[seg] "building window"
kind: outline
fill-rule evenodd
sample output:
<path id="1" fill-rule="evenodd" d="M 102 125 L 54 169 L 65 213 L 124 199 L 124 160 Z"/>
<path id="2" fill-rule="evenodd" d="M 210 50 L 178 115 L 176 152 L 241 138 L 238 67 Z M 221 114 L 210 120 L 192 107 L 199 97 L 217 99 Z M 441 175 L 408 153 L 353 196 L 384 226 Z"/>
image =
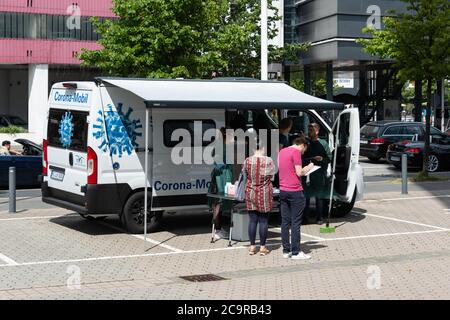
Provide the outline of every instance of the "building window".
<path id="1" fill-rule="evenodd" d="M 23 39 L 59 39 L 85 41 L 97 41 L 101 37 L 95 31 L 95 29 L 89 17 L 81 17 L 81 29 L 69 29 L 67 26 L 67 16 L 63 16 L 42 14 L 35 14 L 8 12 L 0 12 L 0 38 Z M 105 18 L 100 18 L 100 21 L 104 21 Z"/>

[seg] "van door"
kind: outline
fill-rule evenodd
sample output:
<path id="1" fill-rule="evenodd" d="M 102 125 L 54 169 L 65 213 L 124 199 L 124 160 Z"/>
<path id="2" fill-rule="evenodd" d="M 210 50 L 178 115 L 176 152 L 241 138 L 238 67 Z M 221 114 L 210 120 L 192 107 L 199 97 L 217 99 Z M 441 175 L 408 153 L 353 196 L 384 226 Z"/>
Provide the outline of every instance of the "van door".
<path id="1" fill-rule="evenodd" d="M 332 139 L 334 147 L 333 156 L 333 161 L 336 154 L 335 171 L 334 194 L 339 196 L 343 201 L 350 202 L 352 199 L 354 194 L 358 176 L 357 172 L 359 159 L 360 137 L 359 112 L 358 108 L 350 108 L 352 109 L 347 109 L 340 113 L 332 129 Z"/>
<path id="2" fill-rule="evenodd" d="M 48 118 L 48 127 L 47 131 L 48 143 L 48 186 L 63 191 L 73 194 L 84 196 L 80 187 L 86 185 L 87 181 L 87 156 L 88 112 L 69 109 L 57 108 L 50 108 Z"/>

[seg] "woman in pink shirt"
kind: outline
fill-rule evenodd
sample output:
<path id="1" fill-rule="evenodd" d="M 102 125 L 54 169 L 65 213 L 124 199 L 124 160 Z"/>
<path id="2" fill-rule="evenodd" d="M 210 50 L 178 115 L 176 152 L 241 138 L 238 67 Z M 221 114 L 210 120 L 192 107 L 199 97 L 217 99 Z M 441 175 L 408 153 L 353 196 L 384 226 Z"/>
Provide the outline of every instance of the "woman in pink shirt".
<path id="1" fill-rule="evenodd" d="M 292 146 L 280 150 L 278 157 L 280 191 L 281 213 L 282 220 L 281 229 L 281 233 L 283 249 L 283 257 L 295 259 L 310 259 L 310 256 L 300 250 L 300 228 L 302 219 L 303 211 L 305 207 L 306 199 L 304 195 L 301 180 L 301 176 L 305 175 L 312 169 L 314 165 L 310 164 L 302 169 L 302 161 L 301 156 L 306 151 L 307 145 L 307 139 L 304 136 L 294 139 Z"/>

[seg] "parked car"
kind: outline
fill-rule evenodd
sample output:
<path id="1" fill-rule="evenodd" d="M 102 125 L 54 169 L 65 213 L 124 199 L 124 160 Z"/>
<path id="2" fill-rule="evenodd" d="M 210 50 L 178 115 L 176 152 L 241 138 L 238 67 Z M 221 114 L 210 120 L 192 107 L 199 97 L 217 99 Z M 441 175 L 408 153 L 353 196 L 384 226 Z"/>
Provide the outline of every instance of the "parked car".
<path id="1" fill-rule="evenodd" d="M 27 129 L 28 125 L 26 121 L 25 121 L 21 118 L 17 116 L 11 115 L 0 115 L 0 128 L 3 127 L 14 126 L 21 127 L 25 129 Z"/>
<path id="2" fill-rule="evenodd" d="M 407 158 L 408 168 L 415 169 L 419 169 L 423 167 L 424 141 L 405 141 L 390 145 L 387 154 L 387 161 L 396 167 L 401 169 L 401 158 L 403 153 L 407 153 Z M 435 128 L 431 128 L 431 135 L 430 152 L 428 160 L 428 172 L 435 172 L 441 170 L 450 168 L 450 136 L 446 135 Z"/>
<path id="3" fill-rule="evenodd" d="M 413 140 L 422 141 L 425 131 L 425 127 L 422 123 L 418 122 L 383 121 L 378 121 L 376 122 L 370 122 L 362 127 L 360 133 L 360 155 L 367 157 L 372 161 L 376 162 L 382 158 L 385 158 L 389 145 L 406 140 Z"/>
<path id="4" fill-rule="evenodd" d="M 14 141 L 22 145 L 22 155 L 18 155 L 0 156 L 0 188 L 7 188 L 9 183 L 9 167 L 16 167 L 16 185 L 19 187 L 30 186 L 39 186 L 38 177 L 42 172 L 42 147 L 26 139 L 17 139 Z"/>

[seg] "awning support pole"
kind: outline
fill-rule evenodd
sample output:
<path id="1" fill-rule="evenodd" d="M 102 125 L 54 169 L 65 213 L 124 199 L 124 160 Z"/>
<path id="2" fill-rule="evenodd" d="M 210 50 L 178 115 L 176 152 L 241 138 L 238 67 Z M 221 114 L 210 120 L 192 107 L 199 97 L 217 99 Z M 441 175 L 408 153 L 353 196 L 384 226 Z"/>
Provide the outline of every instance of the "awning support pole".
<path id="1" fill-rule="evenodd" d="M 261 80 L 268 80 L 268 7 L 267 9 L 268 4 L 268 0 L 261 0 Z"/>
<path id="2" fill-rule="evenodd" d="M 147 183 L 148 173 L 148 139 L 149 117 L 149 112 L 148 108 L 146 108 L 145 121 L 145 159 L 144 170 L 145 174 L 144 187 L 145 185 L 144 194 L 144 243 L 146 243 L 147 233 L 147 221 L 148 203 L 147 199 L 148 193 Z"/>

